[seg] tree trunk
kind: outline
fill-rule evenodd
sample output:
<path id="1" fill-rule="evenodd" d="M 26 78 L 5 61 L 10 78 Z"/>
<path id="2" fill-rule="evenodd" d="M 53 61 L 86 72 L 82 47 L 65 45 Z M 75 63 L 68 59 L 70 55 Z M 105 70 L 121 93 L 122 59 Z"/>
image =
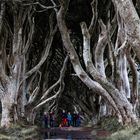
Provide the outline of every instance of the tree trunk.
<path id="1" fill-rule="evenodd" d="M 135 8 L 133 4 L 132 0 L 113 0 L 111 1 L 115 4 L 114 5 L 119 13 L 121 18 L 123 19 L 125 27 L 125 29 L 129 42 L 132 46 L 140 62 L 140 20 Z"/>
<path id="2" fill-rule="evenodd" d="M 9 95 L 5 95 L 5 97 L 1 100 L 2 106 L 2 115 L 1 122 L 1 126 L 4 127 L 8 128 L 9 127 L 13 124 L 14 120 L 14 105 L 11 101 L 11 99 Z"/>
<path id="3" fill-rule="evenodd" d="M 138 85 L 139 83 L 138 78 L 139 80 L 137 69 L 136 69 L 134 60 L 131 56 L 130 50 L 131 52 L 131 47 L 127 50 L 126 55 L 129 65 L 132 75 L 132 84 L 131 97 L 130 101 L 133 107 L 133 111 L 136 112 L 136 107 L 138 104 Z"/>
<path id="4" fill-rule="evenodd" d="M 132 106 L 129 102 L 124 94 L 120 94 L 120 91 L 110 82 L 101 74 L 100 74 L 94 66 L 92 60 L 90 49 L 90 40 L 89 42 L 90 36 L 86 25 L 85 23 L 82 27 L 82 31 L 84 38 L 84 47 L 85 51 L 82 52 L 86 53 L 83 55 L 85 64 L 88 71 L 95 80 L 109 93 L 112 98 L 110 101 L 113 99 L 121 113 L 123 120 L 124 123 L 127 123 L 131 121 L 137 121 L 136 116 L 133 112 L 132 110 Z M 127 44 L 127 42 L 124 42 L 121 47 L 124 48 Z"/>
<path id="5" fill-rule="evenodd" d="M 102 97 L 100 103 L 99 115 L 99 119 L 107 115 L 107 107 L 106 103 Z"/>
<path id="6" fill-rule="evenodd" d="M 101 27 L 101 32 L 99 36 L 98 42 L 95 50 L 95 66 L 97 70 L 102 76 L 106 78 L 105 70 L 104 59 L 104 53 L 106 45 L 105 45 L 107 41 L 107 31 L 106 27 L 101 19 L 100 21 L 99 19 L 99 23 Z M 101 96 L 100 99 L 101 97 L 100 104 L 99 117 L 102 117 L 107 115 L 107 109 L 106 109 L 107 107 L 105 102 L 103 98 Z M 86 37 L 85 36 L 85 41 L 87 41 Z M 90 36 L 89 38 L 89 43 L 90 41 Z M 83 49 L 85 50 L 87 48 Z M 82 24 L 81 27 L 83 29 L 82 27 Z M 84 45 L 85 48 L 86 46 Z M 82 31 L 84 32 L 83 30 Z M 84 37 L 84 34 L 83 35 Z M 90 43 L 89 44 L 90 46 Z"/>

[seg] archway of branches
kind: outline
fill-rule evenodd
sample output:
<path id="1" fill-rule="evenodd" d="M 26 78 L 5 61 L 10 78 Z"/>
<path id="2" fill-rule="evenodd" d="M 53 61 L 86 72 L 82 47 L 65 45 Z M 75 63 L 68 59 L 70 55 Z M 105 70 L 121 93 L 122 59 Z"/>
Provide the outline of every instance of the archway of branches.
<path id="1" fill-rule="evenodd" d="M 0 96 L 2 107 L 2 112 L 1 125 L 8 127 L 21 118 L 24 118 L 28 121 L 33 123 L 38 113 L 46 111 L 53 111 L 58 119 L 63 109 L 73 112 L 74 111 L 80 112 L 83 120 L 86 121 L 96 118 L 100 119 L 100 117 L 109 115 L 117 117 L 119 122 L 126 125 L 130 122 L 137 122 L 138 92 L 138 75 L 140 55 L 139 42 L 139 29 L 140 21 L 139 16 L 140 2 L 137 0 L 130 1 L 130 0 L 119 1 L 97 0 L 50 0 L 28 0 L 13 0 L 9 1 L 1 0 L 0 3 Z"/>

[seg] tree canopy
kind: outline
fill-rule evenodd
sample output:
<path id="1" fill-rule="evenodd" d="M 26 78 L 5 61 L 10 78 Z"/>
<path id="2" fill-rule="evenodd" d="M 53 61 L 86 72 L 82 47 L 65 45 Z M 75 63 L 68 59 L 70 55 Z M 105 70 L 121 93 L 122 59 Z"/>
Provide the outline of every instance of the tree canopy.
<path id="1" fill-rule="evenodd" d="M 111 115 L 117 117 L 119 122 L 126 125 L 130 122 L 137 122 L 138 112 L 137 114 L 138 100 L 138 86 L 139 82 L 138 77 L 139 73 L 140 47 L 140 21 L 139 17 L 140 11 L 140 2 L 137 0 L 89 0 L 7 0 L 1 0 L 0 3 L 0 97 L 2 108 L 1 126 L 9 127 L 13 123 L 23 117 L 29 122 L 33 122 L 37 114 L 42 108 L 48 111 L 54 111 L 57 116 L 63 109 L 73 111 L 77 111 L 81 113 L 84 119 L 90 120 L 96 116 L 100 117 Z"/>

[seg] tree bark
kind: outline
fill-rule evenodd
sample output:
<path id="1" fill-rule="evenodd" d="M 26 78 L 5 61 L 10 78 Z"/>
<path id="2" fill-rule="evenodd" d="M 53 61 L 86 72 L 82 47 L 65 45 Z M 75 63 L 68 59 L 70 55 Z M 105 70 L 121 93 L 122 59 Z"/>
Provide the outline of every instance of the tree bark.
<path id="1" fill-rule="evenodd" d="M 11 126 L 14 121 L 14 119 L 13 116 L 14 118 L 13 114 L 14 108 L 13 110 L 13 105 L 10 100 L 12 100 L 8 97 L 6 98 L 5 96 L 4 99 L 1 101 L 2 105 L 2 114 L 1 123 L 1 127 L 6 127 L 6 128 Z"/>
<path id="2" fill-rule="evenodd" d="M 16 108 L 15 99 L 15 95 L 14 97 L 16 90 L 15 85 L 15 81 L 13 80 L 8 81 L 7 83 L 4 83 L 8 86 L 5 87 L 5 91 L 4 94 L 1 99 L 2 107 L 2 111 L 1 126 L 4 127 L 9 127 L 15 122 L 17 118 L 16 117 L 15 106 Z"/>
<path id="3" fill-rule="evenodd" d="M 129 48 L 126 53 L 126 55 L 129 65 L 130 69 L 132 73 L 132 88 L 130 102 L 132 103 L 134 112 L 136 111 L 136 107 L 138 102 L 138 73 L 136 68 L 135 63 L 132 57 L 131 56 L 131 52 L 130 54 L 131 49 L 130 45 Z"/>
<path id="4" fill-rule="evenodd" d="M 94 66 L 92 62 L 90 51 L 90 46 L 86 46 L 86 47 L 89 52 L 87 52 L 88 57 L 83 60 L 87 61 L 85 62 L 87 69 L 91 75 L 96 81 L 102 85 L 104 89 L 106 89 L 112 98 L 115 102 L 117 106 L 120 111 L 123 118 L 123 122 L 126 123 L 128 123 L 128 121 L 132 121 L 128 119 L 131 118 L 133 122 L 134 121 L 137 121 L 135 114 L 132 111 L 132 107 L 131 105 L 124 94 L 120 94 L 119 90 L 115 88 L 115 87 L 112 83 L 108 82 L 108 80 L 102 76 L 102 75 L 98 73 Z"/>
<path id="5" fill-rule="evenodd" d="M 115 8 L 116 6 L 118 13 L 119 11 L 120 16 L 123 20 L 125 26 L 125 30 L 128 37 L 129 42 L 132 46 L 135 51 L 136 54 L 140 62 L 140 20 L 135 8 L 133 4 L 132 0 L 112 0 L 112 3 L 113 1 Z"/>

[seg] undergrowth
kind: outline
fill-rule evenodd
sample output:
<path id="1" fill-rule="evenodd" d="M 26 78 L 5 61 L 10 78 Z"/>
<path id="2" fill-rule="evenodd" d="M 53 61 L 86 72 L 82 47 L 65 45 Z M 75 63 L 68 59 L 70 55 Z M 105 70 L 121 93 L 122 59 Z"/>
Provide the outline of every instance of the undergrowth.
<path id="1" fill-rule="evenodd" d="M 98 140 L 140 140 L 140 123 L 139 121 L 138 125 L 135 125 L 123 126 L 120 124 L 118 122 L 115 118 L 103 118 L 105 119 L 101 120 L 100 125 L 100 127 L 110 132 L 110 136 L 106 137 L 97 137 Z"/>
<path id="2" fill-rule="evenodd" d="M 10 128 L 0 128 L 0 140 L 40 140 L 39 134 L 39 130 L 38 127 L 34 126 L 24 125 L 25 126 L 21 125 L 23 126 L 19 125 L 14 125 Z"/>

